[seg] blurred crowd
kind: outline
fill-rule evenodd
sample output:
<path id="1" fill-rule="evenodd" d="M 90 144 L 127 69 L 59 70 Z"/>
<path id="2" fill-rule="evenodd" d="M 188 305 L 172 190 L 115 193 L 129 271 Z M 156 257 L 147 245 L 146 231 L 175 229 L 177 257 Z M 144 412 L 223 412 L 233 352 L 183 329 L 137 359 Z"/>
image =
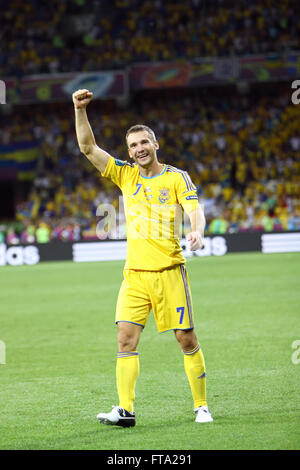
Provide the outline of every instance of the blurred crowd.
<path id="1" fill-rule="evenodd" d="M 269 231 L 300 230 L 300 106 L 292 105 L 290 99 L 290 90 L 285 87 L 272 87 L 272 95 L 264 86 L 252 90 L 249 94 L 240 95 L 227 88 L 200 90 L 179 93 L 170 91 L 135 95 L 127 109 L 119 109 L 112 103 L 95 101 L 89 105 L 88 114 L 98 145 L 117 158 L 128 159 L 124 137 L 127 129 L 133 124 L 143 123 L 153 128 L 160 144 L 158 155 L 159 160 L 189 171 L 192 179 L 198 190 L 199 200 L 204 207 L 207 222 L 206 233 L 234 233 L 244 231 Z M 102 214 L 96 215 L 99 204 L 108 203 L 114 206 L 118 215 L 119 237 L 125 237 L 126 229 L 119 188 L 101 176 L 80 152 L 77 143 L 74 126 L 73 106 L 68 104 L 37 105 L 22 109 L 20 114 L 16 108 L 12 115 L 0 118 L 0 140 L 5 143 L 28 140 L 39 140 L 41 149 L 41 157 L 38 164 L 39 169 L 27 199 L 17 205 L 16 224 L 0 225 L 0 238 L 8 243 L 47 242 L 51 240 L 89 240 L 108 236 L 104 229 L 96 235 L 96 229 Z"/>
<path id="2" fill-rule="evenodd" d="M 17 77 L 39 73 L 53 73 L 87 71 L 121 68 L 134 62 L 145 62 L 179 60 L 190 60 L 200 57 L 211 57 L 282 52 L 299 49 L 300 41 L 300 5 L 298 0 L 232 0 L 54 0 L 50 2 L 14 0 L 0 0 L 1 32 L 0 78 L 11 76 Z"/>

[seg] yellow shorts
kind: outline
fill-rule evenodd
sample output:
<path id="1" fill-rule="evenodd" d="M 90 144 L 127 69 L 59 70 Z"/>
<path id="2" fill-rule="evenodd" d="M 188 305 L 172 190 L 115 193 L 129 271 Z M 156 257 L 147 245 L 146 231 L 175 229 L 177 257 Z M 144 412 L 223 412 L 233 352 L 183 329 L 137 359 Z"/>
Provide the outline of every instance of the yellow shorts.
<path id="1" fill-rule="evenodd" d="M 181 264 L 161 271 L 146 271 L 124 270 L 124 278 L 119 293 L 116 310 L 116 323 L 121 322 L 128 322 L 140 325 L 145 327 L 148 315 L 152 307 L 158 331 L 163 332 L 169 330 L 194 328 L 192 301 L 189 280 L 185 265 Z"/>

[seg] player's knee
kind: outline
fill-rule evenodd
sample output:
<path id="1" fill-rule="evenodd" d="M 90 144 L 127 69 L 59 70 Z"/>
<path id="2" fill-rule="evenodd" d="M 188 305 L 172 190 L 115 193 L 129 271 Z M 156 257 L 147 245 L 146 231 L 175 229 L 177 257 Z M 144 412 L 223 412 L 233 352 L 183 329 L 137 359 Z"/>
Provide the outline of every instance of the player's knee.
<path id="1" fill-rule="evenodd" d="M 121 327 L 119 324 L 118 335 L 118 344 L 119 352 L 130 351 L 134 351 L 136 350 L 139 338 L 139 335 L 137 335 L 137 332 L 126 326 L 121 325 Z"/>
<path id="2" fill-rule="evenodd" d="M 132 351 L 136 350 L 136 342 L 133 338 L 122 335 L 119 335 L 118 340 L 119 352 Z"/>
<path id="3" fill-rule="evenodd" d="M 198 340 L 194 330 L 175 330 L 175 335 L 178 342 L 182 350 L 185 351 L 193 350 L 198 344 Z"/>

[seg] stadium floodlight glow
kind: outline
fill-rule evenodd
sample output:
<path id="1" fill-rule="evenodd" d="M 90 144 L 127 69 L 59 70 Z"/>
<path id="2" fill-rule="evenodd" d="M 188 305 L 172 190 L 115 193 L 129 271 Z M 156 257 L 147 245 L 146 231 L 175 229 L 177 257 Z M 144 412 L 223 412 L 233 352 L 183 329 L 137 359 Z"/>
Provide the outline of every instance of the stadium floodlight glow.
<path id="1" fill-rule="evenodd" d="M 6 104 L 6 86 L 4 81 L 0 80 L 0 104 Z"/>

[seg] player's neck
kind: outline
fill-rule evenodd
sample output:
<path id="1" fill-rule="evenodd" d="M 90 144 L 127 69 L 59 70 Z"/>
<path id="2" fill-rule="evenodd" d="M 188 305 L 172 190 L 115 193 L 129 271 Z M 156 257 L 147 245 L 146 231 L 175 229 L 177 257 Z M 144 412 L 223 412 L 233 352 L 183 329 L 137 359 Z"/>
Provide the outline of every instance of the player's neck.
<path id="1" fill-rule="evenodd" d="M 148 177 L 148 178 L 151 177 L 159 175 L 161 173 L 162 173 L 164 166 L 164 164 L 160 163 L 156 160 L 147 168 L 139 166 L 139 169 L 141 176 Z"/>

